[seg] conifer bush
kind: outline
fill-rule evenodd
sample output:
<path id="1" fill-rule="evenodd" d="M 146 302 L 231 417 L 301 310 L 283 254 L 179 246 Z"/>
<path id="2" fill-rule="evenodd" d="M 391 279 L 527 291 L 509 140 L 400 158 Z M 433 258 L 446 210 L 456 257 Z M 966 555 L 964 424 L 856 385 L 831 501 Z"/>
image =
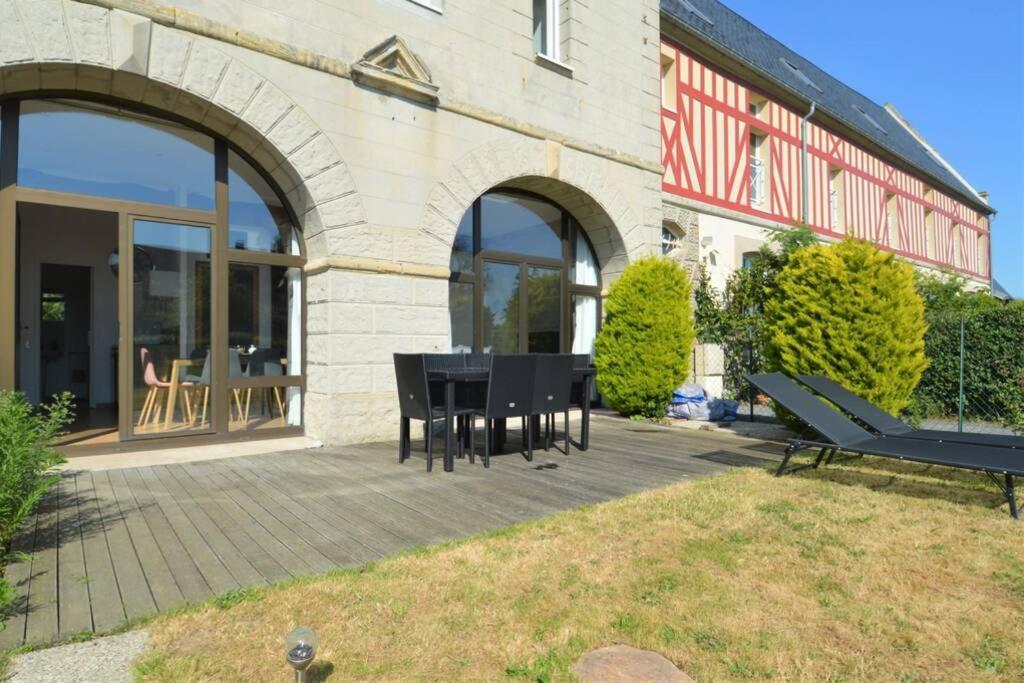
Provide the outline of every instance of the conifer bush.
<path id="1" fill-rule="evenodd" d="M 928 362 L 925 355 L 924 337 L 926 329 L 924 301 L 915 289 L 913 268 L 890 253 L 884 253 L 865 241 L 848 239 L 838 243 L 814 245 L 797 251 L 778 275 L 772 295 L 765 307 L 766 351 L 768 368 L 790 375 L 805 374 L 825 375 L 895 415 L 905 410 Z"/>
<path id="2" fill-rule="evenodd" d="M 595 344 L 595 360 L 598 388 L 610 406 L 626 416 L 662 417 L 672 392 L 687 379 L 695 332 L 691 312 L 689 276 L 676 261 L 654 257 L 639 260 L 628 266 L 618 280 L 612 284 L 604 305 L 605 319 Z"/>

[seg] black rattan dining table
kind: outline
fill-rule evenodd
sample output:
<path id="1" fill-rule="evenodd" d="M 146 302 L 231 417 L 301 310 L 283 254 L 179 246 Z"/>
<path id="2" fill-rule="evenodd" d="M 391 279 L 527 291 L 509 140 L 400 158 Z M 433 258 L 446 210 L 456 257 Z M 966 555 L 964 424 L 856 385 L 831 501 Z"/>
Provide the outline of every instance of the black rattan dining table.
<path id="1" fill-rule="evenodd" d="M 433 383 L 443 383 L 445 387 L 445 438 L 444 471 L 449 472 L 454 470 L 454 446 L 456 437 L 454 426 L 455 394 L 456 385 L 462 383 L 486 383 L 489 379 L 489 369 L 485 367 L 457 367 L 431 369 L 427 371 L 428 380 Z M 596 373 L 595 368 L 573 368 L 573 382 L 581 382 L 583 386 L 580 442 L 573 442 L 582 451 L 587 451 L 589 444 L 590 396 L 592 383 Z"/>

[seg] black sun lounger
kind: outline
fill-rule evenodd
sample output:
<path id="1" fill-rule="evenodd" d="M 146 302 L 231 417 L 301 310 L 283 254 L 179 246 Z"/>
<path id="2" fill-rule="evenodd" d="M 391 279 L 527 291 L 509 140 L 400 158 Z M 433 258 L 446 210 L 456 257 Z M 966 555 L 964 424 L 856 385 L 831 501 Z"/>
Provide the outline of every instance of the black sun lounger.
<path id="1" fill-rule="evenodd" d="M 1024 450 L 1024 438 L 1011 435 L 964 433 L 941 430 L 916 429 L 892 416 L 880 408 L 850 391 L 835 381 L 822 376 L 798 375 L 796 379 L 872 430 L 886 436 L 893 436 L 939 442 L 952 442 L 1009 448 Z M 1024 452 L 1019 456 L 1024 459 Z"/>
<path id="2" fill-rule="evenodd" d="M 817 458 L 810 467 L 818 467 L 827 456 L 830 461 L 837 451 L 843 451 L 952 467 L 984 472 L 1000 489 L 1008 500 L 1011 514 L 1015 519 L 1020 519 L 1014 489 L 1014 476 L 1024 476 L 1024 460 L 1019 452 L 1012 449 L 947 442 L 940 443 L 901 437 L 873 435 L 802 388 L 791 379 L 779 373 L 746 376 L 747 380 L 786 409 L 820 435 L 821 439 L 798 437 L 790 441 L 776 475 L 784 474 L 790 458 L 803 449 L 820 449 Z"/>

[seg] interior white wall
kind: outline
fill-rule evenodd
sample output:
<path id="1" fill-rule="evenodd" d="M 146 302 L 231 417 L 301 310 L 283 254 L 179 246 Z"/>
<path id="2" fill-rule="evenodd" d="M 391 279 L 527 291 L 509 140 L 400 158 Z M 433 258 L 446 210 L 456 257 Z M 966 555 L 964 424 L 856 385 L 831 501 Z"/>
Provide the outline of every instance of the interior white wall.
<path id="1" fill-rule="evenodd" d="M 116 214 L 32 204 L 20 204 L 19 299 L 21 329 L 18 336 L 18 365 L 19 387 L 33 403 L 40 400 L 40 373 L 39 336 L 41 263 L 91 267 L 92 289 L 91 295 L 92 323 L 90 354 L 90 405 L 114 403 L 116 390 L 111 350 L 117 342 L 118 322 L 117 279 L 108 268 L 108 258 L 118 241 L 118 226 Z"/>

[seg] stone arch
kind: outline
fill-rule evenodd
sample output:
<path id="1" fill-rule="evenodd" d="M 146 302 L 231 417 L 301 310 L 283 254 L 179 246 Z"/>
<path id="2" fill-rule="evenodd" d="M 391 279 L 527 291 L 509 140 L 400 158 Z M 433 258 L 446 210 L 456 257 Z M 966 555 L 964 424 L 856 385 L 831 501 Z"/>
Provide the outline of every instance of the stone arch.
<path id="1" fill-rule="evenodd" d="M 355 226 L 366 222 L 365 211 L 348 169 L 332 141 L 300 106 L 278 87 L 238 58 L 219 49 L 214 41 L 169 28 L 135 14 L 67 0 L 53 0 L 42 2 L 0 2 L 0 96 L 54 93 L 108 98 L 168 113 L 222 137 L 250 156 L 276 183 L 295 211 L 310 260 L 328 255 L 325 232 L 333 228 Z"/>
<path id="2" fill-rule="evenodd" d="M 540 194 L 560 204 L 578 220 L 594 246 L 605 284 L 616 277 L 630 260 L 650 250 L 654 233 L 645 226 L 618 187 L 627 186 L 616 182 L 615 173 L 622 166 L 602 158 L 538 139 L 522 137 L 479 147 L 459 159 L 435 185 L 428 199 L 420 229 L 424 241 L 431 243 L 430 257 L 434 265 L 447 267 L 458 224 L 475 199 L 489 190 L 500 188 L 517 188 Z"/>

